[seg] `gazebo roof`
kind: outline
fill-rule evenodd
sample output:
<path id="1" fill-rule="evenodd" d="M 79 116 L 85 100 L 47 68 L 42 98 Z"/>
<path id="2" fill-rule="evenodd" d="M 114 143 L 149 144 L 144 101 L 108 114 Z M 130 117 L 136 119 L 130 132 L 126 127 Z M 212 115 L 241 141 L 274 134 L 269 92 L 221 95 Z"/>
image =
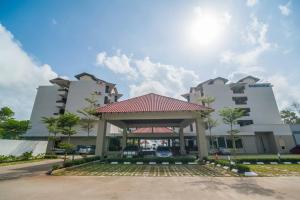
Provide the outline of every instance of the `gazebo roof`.
<path id="1" fill-rule="evenodd" d="M 187 111 L 202 111 L 211 109 L 199 104 L 191 103 L 177 99 L 160 95 L 155 94 L 151 93 L 145 95 L 125 100 L 106 105 L 97 109 L 97 113 L 123 113 L 146 112 L 166 112 Z"/>
<path id="2" fill-rule="evenodd" d="M 136 134 L 147 134 L 151 133 L 158 134 L 171 134 L 175 132 L 170 128 L 166 127 L 146 127 L 144 128 L 138 128 L 131 133 Z"/>

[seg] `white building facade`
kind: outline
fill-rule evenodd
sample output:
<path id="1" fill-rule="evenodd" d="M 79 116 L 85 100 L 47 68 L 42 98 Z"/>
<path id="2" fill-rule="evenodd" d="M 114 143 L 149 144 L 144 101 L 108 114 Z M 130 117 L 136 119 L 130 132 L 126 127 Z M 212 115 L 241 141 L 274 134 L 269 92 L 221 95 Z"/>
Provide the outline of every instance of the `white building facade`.
<path id="1" fill-rule="evenodd" d="M 189 93 L 182 95 L 184 97 L 190 102 L 199 103 L 199 99 L 204 96 L 210 96 L 215 98 L 215 102 L 212 103 L 211 107 L 215 110 L 212 114 L 212 118 L 218 121 L 218 125 L 212 129 L 212 140 L 215 147 L 222 148 L 232 148 L 232 142 L 227 131 L 229 130 L 229 126 L 223 123 L 219 113 L 220 109 L 226 107 L 237 108 L 241 108 L 245 110 L 245 116 L 239 119 L 238 124 L 234 128 L 239 130 L 238 137 L 236 143 L 239 153 L 275 153 L 279 152 L 284 153 L 288 153 L 289 151 L 295 144 L 290 127 L 282 122 L 280 116 L 272 88 L 272 85 L 268 83 L 260 83 L 258 78 L 248 76 L 235 83 L 228 83 L 228 80 L 220 77 L 206 81 L 195 87 L 191 87 Z M 185 128 L 185 137 L 189 140 L 195 135 L 195 125 Z M 192 140 L 186 142 L 186 145 L 192 145 Z M 210 137 L 208 131 L 206 131 L 208 142 Z"/>
<path id="2" fill-rule="evenodd" d="M 47 140 L 49 133 L 45 125 L 42 121 L 42 117 L 57 116 L 66 112 L 73 113 L 81 117 L 84 117 L 77 111 L 88 106 L 88 104 L 85 99 L 92 97 L 97 100 L 97 106 L 99 107 L 111 103 L 116 102 L 122 95 L 118 93 L 116 85 L 97 78 L 93 75 L 86 73 L 82 73 L 75 76 L 77 80 L 72 80 L 72 81 L 61 78 L 56 78 L 49 81 L 54 85 L 46 86 L 41 86 L 37 89 L 37 93 L 34 104 L 30 120 L 32 128 L 23 136 L 28 139 L 32 139 Z M 97 132 L 97 123 L 96 120 L 93 128 L 88 136 L 86 131 L 79 124 L 77 128 L 77 134 L 73 135 L 71 139 L 71 142 L 76 145 L 95 145 Z M 110 134 L 119 134 L 120 130 L 115 126 L 108 124 L 107 131 Z M 66 137 L 62 135 L 58 135 L 58 143 L 66 139 Z"/>

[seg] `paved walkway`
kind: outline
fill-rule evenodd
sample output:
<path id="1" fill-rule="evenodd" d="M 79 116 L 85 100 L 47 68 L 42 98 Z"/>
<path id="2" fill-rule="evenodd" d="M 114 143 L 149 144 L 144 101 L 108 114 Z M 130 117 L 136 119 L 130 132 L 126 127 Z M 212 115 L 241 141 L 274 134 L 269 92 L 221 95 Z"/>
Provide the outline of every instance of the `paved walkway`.
<path id="1" fill-rule="evenodd" d="M 0 180 L 15 179 L 20 178 L 26 176 L 32 176 L 43 175 L 49 170 L 52 168 L 52 165 L 57 164 L 62 162 L 62 160 L 60 159 L 53 159 L 49 160 L 46 160 L 38 162 L 26 163 L 13 165 L 3 166 L 0 167 Z"/>
<path id="2" fill-rule="evenodd" d="M 227 200 L 252 200 L 261 199 L 265 200 L 274 199 L 278 199 L 299 200 L 299 192 L 300 178 L 296 177 L 262 177 L 250 178 L 228 177 L 119 177 L 79 176 L 36 176 L 34 177 L 23 177 L 19 179 L 0 181 L 0 200 L 16 200 L 20 199 L 25 200 L 80 200 L 84 199 L 93 200 L 115 200 L 119 199 L 126 200 L 154 199 L 169 200 L 177 200 L 182 199 L 187 200 L 192 199 Z"/>

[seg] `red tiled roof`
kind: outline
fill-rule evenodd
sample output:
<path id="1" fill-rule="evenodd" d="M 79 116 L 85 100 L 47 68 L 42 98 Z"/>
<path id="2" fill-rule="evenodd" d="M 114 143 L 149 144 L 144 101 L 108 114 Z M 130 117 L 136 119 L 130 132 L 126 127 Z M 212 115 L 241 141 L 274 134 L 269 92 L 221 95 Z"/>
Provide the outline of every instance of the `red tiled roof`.
<path id="1" fill-rule="evenodd" d="M 190 111 L 200 111 L 210 109 L 206 107 L 201 105 L 184 101 L 169 97 L 159 95 L 152 93 L 145 95 L 110 104 L 98 108 L 97 111 L 99 113 L 121 113 L 144 112 L 155 112 Z"/>
<path id="2" fill-rule="evenodd" d="M 173 130 L 169 128 L 165 127 L 147 127 L 145 128 L 138 128 L 131 133 L 138 134 L 154 133 L 160 134 L 158 133 L 171 134 L 173 133 Z"/>

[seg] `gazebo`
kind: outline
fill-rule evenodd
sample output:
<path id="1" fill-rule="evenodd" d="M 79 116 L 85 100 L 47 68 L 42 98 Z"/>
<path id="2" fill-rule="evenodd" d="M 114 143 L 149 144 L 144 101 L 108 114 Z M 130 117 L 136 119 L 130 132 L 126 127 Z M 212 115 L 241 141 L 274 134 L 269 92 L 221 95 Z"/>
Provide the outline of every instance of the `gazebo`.
<path id="1" fill-rule="evenodd" d="M 123 142 L 122 146 L 125 147 L 126 143 L 127 131 L 128 128 L 171 127 L 175 127 L 179 128 L 180 152 L 183 156 L 186 152 L 185 149 L 183 129 L 191 124 L 191 123 L 196 122 L 196 131 L 198 151 L 198 157 L 201 159 L 208 155 L 207 143 L 205 133 L 204 123 L 202 118 L 203 114 L 211 110 L 211 109 L 199 104 L 191 103 L 176 99 L 152 93 L 121 101 L 106 105 L 97 109 L 97 113 L 99 117 L 96 144 L 96 156 L 104 156 L 106 153 L 105 144 L 106 128 L 108 122 L 123 129 Z"/>

